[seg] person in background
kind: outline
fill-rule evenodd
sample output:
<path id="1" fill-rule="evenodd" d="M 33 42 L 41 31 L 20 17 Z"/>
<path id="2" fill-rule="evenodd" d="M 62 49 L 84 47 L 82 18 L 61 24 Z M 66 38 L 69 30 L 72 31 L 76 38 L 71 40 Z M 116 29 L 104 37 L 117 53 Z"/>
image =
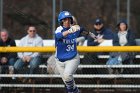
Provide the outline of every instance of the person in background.
<path id="1" fill-rule="evenodd" d="M 17 72 L 21 70 L 21 68 L 22 70 L 24 66 L 28 66 L 28 65 L 30 66 L 28 74 L 32 74 L 35 73 L 35 69 L 37 69 L 41 62 L 41 54 L 38 52 L 19 52 L 18 55 L 18 59 L 15 64 L 14 67 Z M 29 25 L 27 28 L 27 32 L 28 34 L 20 40 L 20 42 L 19 46 L 24 47 L 28 47 L 26 46 L 31 47 L 42 47 L 43 45 L 43 41 L 41 37 L 37 34 L 37 28 L 33 25 Z M 25 82 L 27 81 L 31 82 L 31 79 L 24 78 L 26 79 L 22 80 Z"/>
<path id="2" fill-rule="evenodd" d="M 117 25 L 117 30 L 115 32 L 113 40 L 113 46 L 136 46 L 135 35 L 133 31 L 129 29 L 127 22 L 125 19 L 121 19 Z M 135 59 L 135 53 L 133 52 L 112 52 L 111 54 L 110 52 L 110 57 L 108 61 L 107 60 L 107 65 L 111 65 L 126 64 L 132 64 L 133 62 L 134 57 Z M 111 71 L 113 71 L 113 70 L 108 71 L 111 73 L 115 73 Z M 123 70 L 121 69 L 121 72 L 119 72 L 120 74 Z"/>
<path id="3" fill-rule="evenodd" d="M 104 26 L 104 22 L 103 19 L 99 18 L 96 18 L 93 22 L 93 29 L 90 33 L 94 35 L 92 36 L 88 36 L 87 41 L 87 46 L 98 46 L 106 40 L 113 40 L 113 33 L 111 29 L 107 28 Z M 101 53 L 87 53 L 84 58 L 83 61 L 84 62 L 86 62 L 83 64 L 99 64 L 101 63 L 98 57 L 98 55 L 103 55 L 108 53 L 103 53 L 99 52 Z M 91 73 L 99 73 L 97 72 L 101 73 L 100 72 L 96 70 L 98 69 L 95 69 L 89 68 L 88 70 L 84 70 L 83 73 L 88 73 L 86 72 Z"/>
<path id="4" fill-rule="evenodd" d="M 14 72 L 14 70 L 13 66 L 15 62 L 17 57 L 17 53 L 0 53 L 0 64 L 2 69 L 1 72 L 3 74 L 10 73 L 8 74 L 13 74 Z M 15 40 L 10 37 L 8 31 L 6 29 L 2 29 L 0 32 L 0 46 L 3 47 L 9 47 L 16 46 Z"/>
<path id="5" fill-rule="evenodd" d="M 88 36 L 87 42 L 87 46 L 98 46 L 103 42 L 106 40 L 113 40 L 113 33 L 111 29 L 105 27 L 104 24 L 103 20 L 100 18 L 96 18 L 94 22 L 93 27 L 94 28 L 93 31 L 90 32 L 96 36 L 94 37 Z M 98 63 L 98 55 L 105 54 L 103 53 L 91 53 L 94 55 L 91 55 L 91 59 L 93 56 L 94 59 L 92 60 L 96 60 L 94 61 Z"/>
<path id="6" fill-rule="evenodd" d="M 96 18 L 93 25 L 94 30 L 90 32 L 92 32 L 95 36 L 94 38 L 89 36 L 88 39 L 87 45 L 90 46 L 97 46 L 101 44 L 104 40 L 113 40 L 113 33 L 111 29 L 105 27 L 104 24 L 103 20 L 100 18 Z"/>
<path id="7" fill-rule="evenodd" d="M 103 19 L 99 18 L 97 18 L 92 22 L 93 26 L 93 30 L 89 32 L 89 34 L 87 38 L 87 46 L 100 46 L 100 44 L 101 44 L 106 40 L 113 40 L 113 33 L 111 29 L 105 27 Z M 85 54 L 83 59 L 82 60 L 82 64 L 101 64 L 100 59 L 97 57 L 100 55 L 104 55 L 108 53 L 99 52 L 101 53 L 87 53 Z M 82 72 L 86 74 L 87 73 L 93 74 L 100 73 L 105 73 L 102 71 L 99 70 L 101 69 L 91 68 L 86 69 L 84 67 L 82 71 L 84 71 Z"/>

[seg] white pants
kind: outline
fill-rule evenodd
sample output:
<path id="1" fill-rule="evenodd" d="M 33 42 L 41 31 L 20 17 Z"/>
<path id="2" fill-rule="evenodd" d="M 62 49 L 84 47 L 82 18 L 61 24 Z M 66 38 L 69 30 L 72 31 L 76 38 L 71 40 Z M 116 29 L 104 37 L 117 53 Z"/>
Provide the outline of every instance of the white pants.
<path id="1" fill-rule="evenodd" d="M 78 54 L 73 58 L 73 59 L 65 61 L 66 62 L 62 62 L 57 59 L 56 60 L 56 65 L 59 72 L 64 82 L 64 83 L 69 81 L 73 80 L 73 75 L 77 69 L 79 64 L 80 64 L 80 58 Z"/>

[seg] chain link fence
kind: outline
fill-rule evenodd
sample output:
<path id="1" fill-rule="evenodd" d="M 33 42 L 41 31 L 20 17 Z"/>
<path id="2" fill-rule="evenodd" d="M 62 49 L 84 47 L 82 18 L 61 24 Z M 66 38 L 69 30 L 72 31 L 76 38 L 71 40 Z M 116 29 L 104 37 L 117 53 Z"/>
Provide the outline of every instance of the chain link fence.
<path id="1" fill-rule="evenodd" d="M 133 64 L 113 65 L 106 65 L 106 61 L 108 60 L 108 55 L 101 55 L 97 57 L 99 58 L 96 64 L 95 60 L 91 61 L 93 62 L 89 62 L 89 57 L 92 58 L 89 55 L 81 53 L 81 63 L 78 68 L 75 74 L 74 75 L 75 81 L 80 89 L 81 91 L 81 93 L 85 93 L 85 91 L 89 91 L 89 93 L 95 92 L 106 92 L 104 91 L 113 92 L 120 91 L 120 92 L 124 91 L 135 92 L 133 91 L 138 92 L 140 87 L 139 83 L 140 83 L 139 79 L 140 77 L 139 55 L 136 55 L 136 57 L 133 62 Z M 50 93 L 56 93 L 56 89 L 57 89 L 57 93 L 65 93 L 65 87 L 61 78 L 56 69 L 55 62 L 52 60 L 54 60 L 52 55 L 49 59 L 48 57 L 43 64 L 41 64 L 37 70 L 36 74 L 26 74 L 26 70 L 27 72 L 29 68 L 29 66 L 25 67 L 19 74 L 14 74 L 10 73 L 12 69 L 11 68 L 11 67 L 6 68 L 6 66 L 4 69 L 5 73 L 2 73 L 2 70 L 0 76 L 1 77 L 0 82 L 1 92 L 6 91 L 10 92 L 11 93 L 20 93 L 18 92 L 27 93 L 31 93 L 29 92 L 36 93 L 41 93 L 45 92 Z M 113 71 L 111 74 L 109 71 L 110 67 Z M 28 81 L 25 81 L 26 78 L 28 78 Z M 49 61 L 54 63 L 51 63 L 50 65 Z M 85 57 L 87 56 L 88 58 Z M 48 65 L 47 63 L 48 61 Z"/>

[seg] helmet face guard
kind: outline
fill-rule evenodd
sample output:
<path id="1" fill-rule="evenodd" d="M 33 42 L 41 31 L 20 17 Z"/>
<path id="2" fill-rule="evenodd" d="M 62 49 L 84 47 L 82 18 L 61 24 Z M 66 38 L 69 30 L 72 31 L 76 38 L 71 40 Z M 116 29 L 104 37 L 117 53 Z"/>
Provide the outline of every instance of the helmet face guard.
<path id="1" fill-rule="evenodd" d="M 64 24 L 62 22 L 62 20 L 66 18 L 70 18 L 71 20 L 71 24 L 73 24 L 73 19 L 71 13 L 67 11 L 64 11 L 60 12 L 60 13 L 58 17 L 58 21 L 60 24 L 60 25 Z"/>

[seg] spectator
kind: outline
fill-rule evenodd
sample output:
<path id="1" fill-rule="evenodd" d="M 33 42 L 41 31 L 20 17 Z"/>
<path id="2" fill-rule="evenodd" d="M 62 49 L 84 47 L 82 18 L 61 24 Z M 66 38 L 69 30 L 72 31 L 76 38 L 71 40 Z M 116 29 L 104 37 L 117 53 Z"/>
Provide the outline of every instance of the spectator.
<path id="1" fill-rule="evenodd" d="M 109 29 L 104 27 L 104 23 L 102 19 L 100 18 L 96 18 L 93 25 L 94 29 L 94 30 L 90 32 L 92 33 L 96 36 L 94 38 L 90 36 L 88 37 L 87 44 L 89 46 L 98 46 L 103 42 L 105 41 L 103 40 L 112 40 L 113 38 L 113 32 Z M 96 61 L 95 60 L 97 61 L 97 58 L 98 54 L 103 54 L 101 53 L 92 53 L 91 58 L 95 58 L 92 60 Z"/>
<path id="2" fill-rule="evenodd" d="M 13 74 L 13 66 L 15 62 L 17 55 L 17 53 L 0 53 L 0 64 L 2 67 L 2 74 L 8 73 Z M 0 46 L 2 46 L 6 47 L 4 46 L 8 47 L 12 46 L 16 46 L 15 40 L 10 37 L 7 30 L 6 29 L 2 29 L 0 33 Z"/>
<path id="3" fill-rule="evenodd" d="M 9 74 L 7 73 L 12 74 L 14 73 L 14 69 L 13 66 L 15 62 L 17 57 L 17 53 L 0 53 L 0 63 L 1 69 L 0 67 L 1 72 L 0 73 L 5 74 Z M 16 46 L 15 40 L 10 37 L 8 31 L 6 29 L 2 29 L 0 33 L 0 46 L 3 47 L 1 46 L 5 47 Z M 9 82 L 9 80 L 12 80 L 8 78 L 1 78 L 2 83 L 4 80 L 5 82 L 5 80 Z M 16 78 L 12 77 L 13 80 Z"/>
<path id="4" fill-rule="evenodd" d="M 25 66 L 30 65 L 30 69 L 28 73 L 27 71 L 28 74 L 32 74 L 34 73 L 36 68 L 38 68 L 38 67 L 41 62 L 41 57 L 39 52 L 19 52 L 18 54 L 18 58 L 19 58 L 16 62 L 14 66 L 15 70 L 18 71 L 22 69 L 24 65 Z M 43 41 L 41 37 L 37 34 L 37 30 L 35 26 L 31 25 L 27 27 L 27 32 L 28 34 L 20 40 L 20 42 L 19 46 L 26 47 L 26 46 L 33 47 L 39 47 L 43 46 Z M 27 79 L 27 78 L 22 81 L 25 81 L 29 80 L 30 83 L 31 79 Z"/>
<path id="5" fill-rule="evenodd" d="M 93 25 L 94 29 L 92 32 L 95 36 L 95 38 L 91 37 L 88 37 L 88 40 L 87 45 L 90 46 L 97 46 L 101 44 L 104 40 L 112 40 L 113 38 L 113 34 L 111 30 L 107 28 L 104 27 L 104 23 L 102 19 L 100 18 L 96 18 Z"/>
<path id="6" fill-rule="evenodd" d="M 112 33 L 111 29 L 105 27 L 104 24 L 103 20 L 100 18 L 96 18 L 93 24 L 93 26 L 94 30 L 90 32 L 94 35 L 94 37 L 88 36 L 87 42 L 87 46 L 98 46 L 104 42 L 106 40 L 113 40 L 113 31 Z M 87 53 L 84 58 L 83 61 L 84 62 L 86 62 L 86 64 L 94 64 L 92 63 L 96 64 L 100 64 L 98 57 L 98 55 L 104 54 L 106 53 Z M 88 69 L 84 70 L 83 69 L 83 73 L 87 73 L 88 70 L 88 73 L 97 73 L 98 71 L 91 69 L 86 70 Z"/>
<path id="7" fill-rule="evenodd" d="M 135 40 L 135 36 L 133 32 L 133 31 L 128 28 L 128 24 L 127 24 L 126 20 L 122 19 L 117 25 L 117 30 L 114 36 L 113 42 L 113 46 L 135 46 L 136 44 Z M 135 53 L 131 52 L 112 52 L 114 53 L 110 53 L 110 57 L 108 61 L 107 60 L 107 65 L 111 65 L 124 64 L 128 64 L 133 63 L 133 60 L 135 56 Z M 112 70 L 108 71 L 111 73 L 113 73 Z M 121 71 L 122 73 L 122 70 Z"/>

